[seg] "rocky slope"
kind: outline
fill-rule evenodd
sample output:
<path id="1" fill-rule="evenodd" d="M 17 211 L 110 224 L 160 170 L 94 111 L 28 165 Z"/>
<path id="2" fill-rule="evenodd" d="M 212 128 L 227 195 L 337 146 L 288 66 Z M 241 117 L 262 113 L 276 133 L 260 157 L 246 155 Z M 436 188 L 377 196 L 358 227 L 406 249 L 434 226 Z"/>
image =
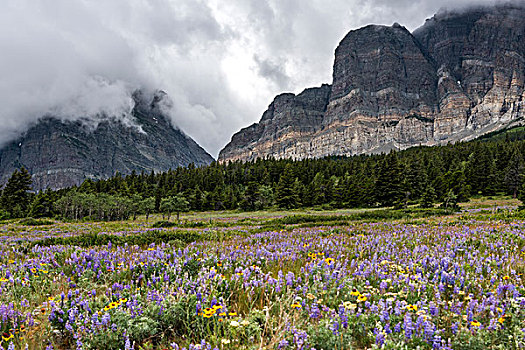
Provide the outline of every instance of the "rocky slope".
<path id="1" fill-rule="evenodd" d="M 123 119 L 108 118 L 95 125 L 81 121 L 62 121 L 52 117 L 45 117 L 27 131 L 23 136 L 0 149 L 0 184 L 5 183 L 14 170 L 22 166 L 26 167 L 32 175 L 34 189 L 59 188 L 78 184 L 88 178 L 94 179 L 107 178 L 118 172 L 128 174 L 134 171 L 162 171 L 192 163 L 199 165 L 209 164 L 214 159 L 194 141 L 180 131 L 173 128 L 161 111 L 160 102 L 166 95 L 160 91 L 150 96 L 137 91 L 134 95 L 135 106 L 132 111 L 131 118 Z"/>
<path id="2" fill-rule="evenodd" d="M 385 152 L 391 149 L 402 149 L 417 145 L 428 145 L 472 139 L 486 133 L 521 122 L 525 115 L 523 109 L 525 62 L 525 5 L 506 4 L 492 7 L 482 7 L 460 12 L 442 12 L 427 20 L 423 26 L 412 33 L 397 23 L 390 27 L 373 25 L 349 32 L 336 48 L 332 84 L 306 90 L 299 95 L 285 94 L 277 96 L 259 122 L 239 131 L 219 154 L 219 161 L 248 160 L 266 156 L 300 158 Z"/>

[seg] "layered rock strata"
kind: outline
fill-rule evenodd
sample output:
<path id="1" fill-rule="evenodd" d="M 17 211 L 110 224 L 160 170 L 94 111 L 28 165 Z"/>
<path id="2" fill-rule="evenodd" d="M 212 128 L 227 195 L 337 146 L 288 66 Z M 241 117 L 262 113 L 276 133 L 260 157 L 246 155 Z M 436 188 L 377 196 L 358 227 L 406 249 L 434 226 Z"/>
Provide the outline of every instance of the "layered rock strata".
<path id="1" fill-rule="evenodd" d="M 161 101 L 166 97 L 164 93 L 158 92 L 150 96 L 137 91 L 134 95 L 135 105 L 130 115 L 123 119 L 107 118 L 100 120 L 95 124 L 91 121 L 65 121 L 49 116 L 43 118 L 18 139 L 0 149 L 0 185 L 5 183 L 14 170 L 23 166 L 32 174 L 33 188 L 37 190 L 48 188 L 56 189 L 79 184 L 86 179 L 101 179 L 111 177 L 117 172 L 128 174 L 134 171 L 159 172 L 193 163 L 198 166 L 208 164 L 213 161 L 212 157 L 193 140 L 172 126 L 161 110 Z"/>
<path id="2" fill-rule="evenodd" d="M 525 6 L 508 4 L 489 7 L 482 7 L 460 12 L 442 12 L 427 20 L 423 26 L 412 33 L 397 23 L 390 27 L 371 25 L 349 32 L 340 43 L 335 52 L 332 84 L 306 90 L 299 95 L 285 94 L 277 96 L 259 122 L 239 131 L 219 154 L 219 161 L 250 160 L 260 157 L 301 158 L 386 152 L 392 149 L 403 149 L 418 145 L 433 145 L 476 138 L 482 134 L 521 123 L 524 116 L 523 105 L 525 78 Z"/>

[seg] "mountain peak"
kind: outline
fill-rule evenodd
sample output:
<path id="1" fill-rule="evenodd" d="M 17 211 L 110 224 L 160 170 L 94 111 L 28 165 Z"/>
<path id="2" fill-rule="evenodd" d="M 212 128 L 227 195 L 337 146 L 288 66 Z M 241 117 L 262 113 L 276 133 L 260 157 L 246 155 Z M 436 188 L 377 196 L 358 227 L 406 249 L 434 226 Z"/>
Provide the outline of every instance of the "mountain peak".
<path id="1" fill-rule="evenodd" d="M 313 103 L 293 97 L 278 110 L 270 109 L 264 113 L 261 123 L 250 126 L 249 135 L 243 130 L 232 137 L 232 141 L 220 152 L 219 160 L 250 160 L 258 157 L 301 158 L 385 152 L 391 149 L 403 149 L 418 145 L 431 145 L 470 139 L 520 122 L 525 116 L 522 105 L 525 94 L 525 4 L 505 3 L 493 6 L 480 6 L 439 12 L 413 33 L 397 23 L 391 26 L 369 25 L 349 32 L 341 41 L 335 51 L 332 86 L 327 90 L 318 89 L 312 98 Z"/>
<path id="2" fill-rule="evenodd" d="M 0 184 L 4 183 L 14 170 L 23 166 L 33 175 L 33 189 L 60 188 L 79 184 L 85 179 L 99 179 L 113 176 L 117 171 L 123 174 L 138 172 L 163 171 L 192 163 L 198 166 L 211 163 L 214 159 L 194 141 L 174 127 L 162 111 L 161 105 L 170 101 L 168 95 L 161 91 L 149 93 L 137 89 L 132 96 L 135 104 L 129 116 L 110 116 L 93 120 L 64 120 L 48 115 L 42 118 L 21 136 L 0 149 Z"/>

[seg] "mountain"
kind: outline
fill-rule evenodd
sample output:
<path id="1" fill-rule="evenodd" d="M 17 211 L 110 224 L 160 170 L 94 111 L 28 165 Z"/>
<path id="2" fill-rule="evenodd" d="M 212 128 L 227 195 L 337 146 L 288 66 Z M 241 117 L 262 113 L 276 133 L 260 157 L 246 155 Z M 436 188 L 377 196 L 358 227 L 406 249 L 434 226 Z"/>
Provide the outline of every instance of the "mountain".
<path id="1" fill-rule="evenodd" d="M 240 160 L 244 161 L 271 156 L 278 158 L 301 158 L 386 152 L 392 149 L 404 149 L 418 145 L 433 145 L 472 139 L 483 134 L 522 123 L 525 113 L 523 109 L 525 64 L 525 5 L 505 4 L 458 11 L 442 11 L 426 21 L 424 25 L 412 33 L 397 23 L 392 26 L 371 25 L 349 32 L 339 44 L 335 52 L 332 84 L 306 90 L 297 95 L 288 93 L 277 96 L 259 122 L 237 132 L 219 155 L 219 161 Z"/>
<path id="2" fill-rule="evenodd" d="M 34 189 L 59 188 L 80 184 L 85 179 L 99 179 L 113 176 L 117 171 L 123 174 L 128 174 L 134 171 L 158 172 L 193 163 L 197 166 L 205 165 L 212 162 L 213 158 L 193 140 L 172 126 L 161 110 L 161 103 L 167 98 L 163 92 L 148 95 L 138 90 L 133 96 L 135 104 L 130 116 L 123 118 L 103 118 L 96 124 L 87 120 L 67 121 L 48 116 L 40 120 L 19 138 L 0 149 L 0 184 L 4 184 L 15 169 L 24 166 L 32 175 Z"/>

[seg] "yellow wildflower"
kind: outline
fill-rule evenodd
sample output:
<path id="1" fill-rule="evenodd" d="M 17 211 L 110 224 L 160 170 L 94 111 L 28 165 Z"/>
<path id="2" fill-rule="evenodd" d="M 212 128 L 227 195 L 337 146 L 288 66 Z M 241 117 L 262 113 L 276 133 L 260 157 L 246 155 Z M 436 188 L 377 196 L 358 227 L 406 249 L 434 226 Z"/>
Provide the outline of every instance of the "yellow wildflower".
<path id="1" fill-rule="evenodd" d="M 406 309 L 410 311 L 417 311 L 418 309 L 417 305 L 413 304 L 413 305 L 408 304 L 410 305 L 407 305 Z"/>
<path id="2" fill-rule="evenodd" d="M 10 339 L 14 338 L 14 335 L 11 333 L 3 333 L 2 335 L 2 339 L 5 341 L 9 341 Z"/>
<path id="3" fill-rule="evenodd" d="M 290 306 L 293 308 L 298 309 L 302 308 L 302 305 L 297 302 L 295 303 L 294 303 Z"/>
<path id="4" fill-rule="evenodd" d="M 357 299 L 358 302 L 363 302 L 367 300 L 367 297 L 363 295 L 359 295 L 359 297 Z"/>

